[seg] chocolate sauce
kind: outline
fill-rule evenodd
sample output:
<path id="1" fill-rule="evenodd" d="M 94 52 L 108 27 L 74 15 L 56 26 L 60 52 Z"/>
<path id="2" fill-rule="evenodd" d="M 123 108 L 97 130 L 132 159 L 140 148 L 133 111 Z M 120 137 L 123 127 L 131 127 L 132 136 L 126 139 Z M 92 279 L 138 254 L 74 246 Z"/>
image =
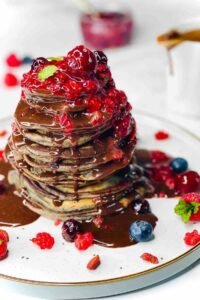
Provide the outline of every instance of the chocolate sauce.
<path id="1" fill-rule="evenodd" d="M 26 207 L 25 207 L 23 203 L 23 199 L 16 195 L 14 186 L 13 186 L 9 184 L 7 179 L 8 175 L 8 172 L 12 169 L 9 163 L 7 163 L 2 160 L 0 162 L 0 174 L 4 175 L 5 179 L 1 182 L 4 187 L 5 185 L 5 192 L 0 195 L 0 226 L 9 226 L 13 227 L 25 225 L 29 224 L 35 221 L 39 218 L 39 215 L 33 212 Z"/>
<path id="2" fill-rule="evenodd" d="M 92 232 L 94 236 L 95 243 L 105 247 L 110 247 L 114 248 L 119 247 L 124 247 L 136 244 L 136 242 L 131 239 L 129 234 L 129 230 L 130 226 L 134 221 L 141 220 L 147 221 L 152 224 L 153 227 L 155 227 L 158 220 L 156 216 L 151 213 L 145 214 L 135 214 L 134 210 L 131 208 L 131 204 L 127 209 L 118 214 L 113 215 L 104 217 L 103 224 L 99 229 L 92 221 L 88 222 L 84 220 L 81 225 L 81 230 L 84 232 Z"/>
<path id="3" fill-rule="evenodd" d="M 200 29 L 196 29 L 196 30 L 181 32 L 174 30 L 168 32 L 157 37 L 157 42 L 160 44 L 165 46 L 169 49 L 170 49 L 178 45 L 183 42 L 188 41 L 196 42 L 200 42 Z"/>

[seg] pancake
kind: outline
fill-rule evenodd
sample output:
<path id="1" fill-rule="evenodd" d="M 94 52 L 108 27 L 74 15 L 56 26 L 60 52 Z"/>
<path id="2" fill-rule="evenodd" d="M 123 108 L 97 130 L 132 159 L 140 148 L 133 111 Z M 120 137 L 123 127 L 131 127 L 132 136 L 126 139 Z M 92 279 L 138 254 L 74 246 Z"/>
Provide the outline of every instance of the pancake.
<path id="1" fill-rule="evenodd" d="M 16 185 L 16 190 L 24 199 L 24 204 L 32 210 L 44 216 L 54 219 L 61 219 L 74 218 L 80 220 L 90 219 L 98 215 L 106 215 L 119 213 L 127 208 L 138 194 L 144 194 L 152 187 L 144 179 L 142 175 L 133 174 L 131 166 L 135 165 L 134 154 L 136 143 L 136 126 L 135 121 L 131 114 L 131 107 L 124 92 L 117 89 L 106 61 L 102 63 L 96 62 L 96 68 L 79 70 L 66 68 L 66 61 L 52 63 L 45 59 L 40 58 L 33 63 L 30 71 L 24 74 L 22 81 L 22 95 L 16 109 L 14 117 L 13 132 L 9 138 L 5 153 L 8 160 L 14 169 L 9 176 L 9 181 Z M 49 76 L 45 71 L 45 78 L 40 77 L 43 72 L 43 63 L 51 68 L 52 64 L 58 64 L 57 68 L 53 67 L 55 74 Z"/>

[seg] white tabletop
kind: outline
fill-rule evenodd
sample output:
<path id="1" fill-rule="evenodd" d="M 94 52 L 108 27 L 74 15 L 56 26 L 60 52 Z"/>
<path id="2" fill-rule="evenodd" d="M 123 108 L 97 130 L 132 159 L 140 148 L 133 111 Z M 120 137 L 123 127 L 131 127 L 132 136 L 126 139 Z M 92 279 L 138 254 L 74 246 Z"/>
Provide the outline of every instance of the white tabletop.
<path id="1" fill-rule="evenodd" d="M 107 51 L 111 68 L 118 87 L 126 91 L 135 109 L 141 110 L 162 116 L 186 128 L 195 133 L 200 137 L 200 121 L 196 119 L 191 119 L 171 113 L 166 107 L 166 59 L 164 50 L 155 44 L 155 38 L 158 34 L 191 17 L 198 17 L 200 13 L 200 2 L 196 0 L 185 1 L 181 0 L 170 0 L 166 1 L 150 0 L 134 0 L 130 1 L 133 11 L 135 22 L 135 34 L 132 45 L 123 49 L 116 49 Z M 66 52 L 75 45 L 81 43 L 81 37 L 78 24 L 78 14 L 72 5 L 72 1 L 66 1 L 64 11 L 62 6 L 56 6 L 57 1 L 49 0 L 48 11 L 46 5 L 47 0 L 23 1 L 25 0 L 9 0 L 0 2 L 0 21 L 3 26 L 0 26 L 0 38 L 1 42 L 0 55 L 0 72 L 1 78 L 6 69 L 3 63 L 3 57 L 9 52 L 14 51 L 22 55 L 29 53 L 34 56 L 40 56 L 45 55 L 49 56 L 62 54 Z M 200 265 L 198 261 L 195 265 L 178 276 L 161 284 L 139 291 L 121 296 L 110 297 L 109 299 L 122 300 L 137 298 L 138 299 L 160 299 L 161 295 L 163 300 L 171 297 L 181 299 L 187 299 L 190 297 L 197 297 L 200 275 Z M 1 82 L 0 87 L 1 102 L 0 118 L 12 114 L 19 99 L 20 89 L 6 89 Z M 11 291 L 6 290 L 0 282 L 1 299 L 6 300 L 30 300 L 35 298 L 15 294 Z M 21 74 L 24 70 L 23 68 L 15 72 Z"/>

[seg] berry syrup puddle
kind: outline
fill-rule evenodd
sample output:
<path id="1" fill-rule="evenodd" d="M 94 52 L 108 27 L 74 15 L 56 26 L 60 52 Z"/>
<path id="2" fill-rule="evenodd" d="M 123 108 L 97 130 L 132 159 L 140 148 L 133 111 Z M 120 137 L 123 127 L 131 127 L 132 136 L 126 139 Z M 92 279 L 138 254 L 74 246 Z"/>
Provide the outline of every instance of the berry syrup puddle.
<path id="1" fill-rule="evenodd" d="M 187 162 L 183 159 L 173 159 L 165 153 L 161 151 L 151 151 L 143 149 L 138 149 L 135 153 L 136 164 L 132 171 L 134 175 L 138 175 L 144 182 L 150 182 L 152 188 L 152 192 L 148 192 L 145 198 L 158 197 L 174 197 L 187 193 L 200 191 L 200 177 L 197 172 L 191 170 L 187 170 Z M 136 221 L 140 220 L 149 222 L 154 228 L 158 219 L 151 211 L 150 206 L 147 201 L 137 196 L 137 198 L 127 208 L 124 204 L 124 209 L 119 213 L 110 215 L 103 218 L 96 218 L 90 221 L 83 221 L 80 226 L 80 233 L 91 232 L 94 237 L 94 243 L 107 247 L 124 247 L 138 243 L 131 239 L 129 232 L 131 224 Z M 8 184 L 7 177 L 8 172 L 11 168 L 10 165 L 1 159 L 0 164 L 1 175 L 3 179 L 0 186 L 0 226 L 10 226 L 14 227 L 29 224 L 37 220 L 39 216 L 31 211 L 23 205 L 23 199 L 16 195 L 13 186 Z"/>

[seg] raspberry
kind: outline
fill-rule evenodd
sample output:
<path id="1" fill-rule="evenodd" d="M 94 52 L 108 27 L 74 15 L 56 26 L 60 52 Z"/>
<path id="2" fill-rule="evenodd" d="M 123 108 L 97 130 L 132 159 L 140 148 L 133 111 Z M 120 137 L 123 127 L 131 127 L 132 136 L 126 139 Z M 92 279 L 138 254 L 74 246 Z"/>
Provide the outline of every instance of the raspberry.
<path id="1" fill-rule="evenodd" d="M 37 233 L 35 238 L 32 238 L 32 242 L 40 247 L 40 249 L 51 249 L 53 246 L 55 242 L 54 239 L 49 233 L 45 232 L 40 232 L 42 233 Z"/>
<path id="2" fill-rule="evenodd" d="M 94 91 L 92 92 L 96 92 L 98 87 L 97 83 L 93 80 L 86 80 L 83 84 L 84 89 L 85 89 L 89 92 Z"/>
<path id="3" fill-rule="evenodd" d="M 105 109 L 107 113 L 113 113 L 114 111 L 115 103 L 113 99 L 109 97 L 106 97 L 104 100 L 105 105 Z"/>
<path id="4" fill-rule="evenodd" d="M 0 240 L 2 240 L 6 242 L 10 241 L 9 240 L 9 236 L 7 232 L 5 230 L 1 229 L 0 230 Z"/>
<path id="5" fill-rule="evenodd" d="M 9 67 L 19 67 L 22 63 L 22 62 L 15 54 L 11 54 L 6 58 L 6 62 Z"/>
<path id="6" fill-rule="evenodd" d="M 88 249 L 92 244 L 93 246 L 93 242 L 94 238 L 92 234 L 93 233 L 88 232 L 87 233 L 81 234 L 77 234 L 76 238 L 75 239 L 75 245 L 78 250 L 84 250 Z"/>
<path id="7" fill-rule="evenodd" d="M 116 121 L 115 126 L 115 133 L 118 138 L 123 138 L 127 136 L 130 130 L 131 125 L 132 121 L 131 123 L 131 117 L 132 116 L 128 115 Z"/>
<path id="8" fill-rule="evenodd" d="M 16 76 L 14 74 L 10 73 L 6 73 L 4 77 L 4 81 L 5 85 L 9 87 L 13 87 L 17 85 L 18 85 L 18 80 Z"/>
<path id="9" fill-rule="evenodd" d="M 93 97 L 89 99 L 88 102 L 88 107 L 87 112 L 90 113 L 97 111 L 99 111 L 101 107 L 102 103 L 100 99 L 96 97 Z"/>
<path id="10" fill-rule="evenodd" d="M 2 130 L 1 132 L 0 130 L 0 137 L 4 137 L 7 133 L 7 131 L 6 130 Z"/>
<path id="11" fill-rule="evenodd" d="M 151 153 L 151 157 L 152 163 L 155 163 L 167 161 L 169 160 L 169 156 L 165 153 L 161 151 L 157 150 L 152 150 Z"/>
<path id="12" fill-rule="evenodd" d="M 7 243 L 5 240 L 1 239 L 0 240 L 0 260 L 2 260 L 6 258 L 8 254 Z"/>
<path id="13" fill-rule="evenodd" d="M 190 221 L 197 222 L 199 222 L 200 220 L 200 207 L 198 211 L 198 212 L 194 214 L 193 213 L 190 217 Z"/>
<path id="14" fill-rule="evenodd" d="M 182 196 L 183 199 L 187 202 L 195 202 L 200 203 L 200 195 L 199 193 L 195 193 L 196 192 L 192 193 L 189 193 Z"/>
<path id="15" fill-rule="evenodd" d="M 184 240 L 186 245 L 191 246 L 195 246 L 200 243 L 200 235 L 197 230 L 193 230 L 191 233 L 189 232 L 185 234 Z"/>
<path id="16" fill-rule="evenodd" d="M 155 136 L 155 139 L 160 140 L 164 140 L 169 138 L 169 134 L 167 132 L 163 131 L 159 131 L 157 132 L 156 132 L 154 136 Z"/>
<path id="17" fill-rule="evenodd" d="M 97 269 L 101 262 L 100 259 L 99 255 L 94 256 L 90 261 L 89 261 L 87 265 L 87 269 L 92 270 L 93 270 Z"/>
<path id="18" fill-rule="evenodd" d="M 158 264 L 159 262 L 158 258 L 155 256 L 149 253 L 144 253 L 140 256 L 144 261 L 154 264 Z"/>

